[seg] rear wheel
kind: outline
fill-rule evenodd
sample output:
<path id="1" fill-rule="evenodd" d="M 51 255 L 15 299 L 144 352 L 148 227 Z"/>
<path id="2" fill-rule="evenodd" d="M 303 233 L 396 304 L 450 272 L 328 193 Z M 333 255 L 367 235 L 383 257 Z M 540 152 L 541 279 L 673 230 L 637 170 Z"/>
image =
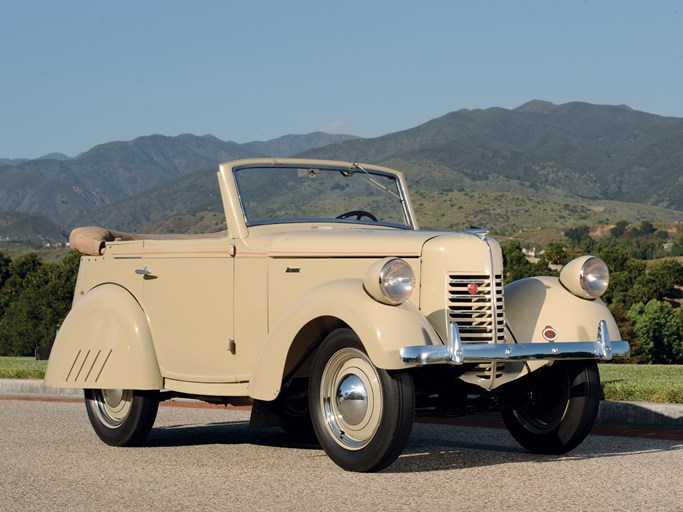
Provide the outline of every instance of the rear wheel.
<path id="1" fill-rule="evenodd" d="M 85 389 L 84 393 L 87 413 L 94 430 L 100 439 L 107 444 L 113 446 L 132 446 L 139 445 L 149 433 L 154 423 L 158 409 L 159 401 L 159 391 L 109 390 Z"/>
<path id="2" fill-rule="evenodd" d="M 599 375 L 596 362 L 569 361 L 571 362 L 556 362 L 551 366 L 543 368 L 525 378 L 514 390 L 518 396 L 508 396 L 517 403 L 523 402 L 523 405 L 508 407 L 503 406 L 501 411 L 504 422 L 512 435 L 521 445 L 532 453 L 551 454 L 563 454 L 577 447 L 590 432 L 597 414 L 601 393 Z"/>
<path id="3" fill-rule="evenodd" d="M 334 462 L 345 470 L 363 472 L 377 471 L 389 465 L 399 456 L 406 444 L 412 428 L 415 405 L 415 393 L 412 377 L 404 372 L 392 372 L 376 368 L 368 357 L 358 336 L 351 329 L 337 329 L 326 338 L 316 354 L 309 383 L 309 401 L 312 421 L 318 440 L 327 454 Z"/>

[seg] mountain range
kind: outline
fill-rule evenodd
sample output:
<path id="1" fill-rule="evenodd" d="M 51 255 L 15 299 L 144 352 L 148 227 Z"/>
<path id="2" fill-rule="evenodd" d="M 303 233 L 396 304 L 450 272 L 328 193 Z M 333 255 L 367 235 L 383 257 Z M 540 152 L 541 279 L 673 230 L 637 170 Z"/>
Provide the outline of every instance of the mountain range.
<path id="1" fill-rule="evenodd" d="M 409 161 L 424 162 L 442 169 L 442 179 L 457 183 L 456 175 L 468 180 L 481 181 L 502 178 L 525 188 L 539 189 L 551 187 L 582 198 L 630 201 L 683 210 L 683 118 L 665 117 L 636 111 L 624 106 L 606 106 L 575 102 L 561 105 L 540 101 L 532 101 L 512 110 L 493 108 L 482 110 L 462 110 L 448 114 L 411 129 L 370 140 L 352 140 L 308 151 L 302 154 L 348 159 L 349 154 L 362 161 Z"/>
<path id="2" fill-rule="evenodd" d="M 328 134 L 288 135 L 269 141 L 240 144 L 220 140 L 210 135 L 151 136 L 99 145 L 75 158 L 45 158 L 4 165 L 0 159 L 0 211 L 30 213 L 48 218 L 65 230 L 80 224 L 100 224 L 115 229 L 136 230 L 158 224 L 170 216 L 194 216 L 221 209 L 215 175 L 218 163 L 238 158 L 286 156 L 311 157 L 383 164 L 404 171 L 414 195 L 433 202 L 439 193 L 457 201 L 465 194 L 479 193 L 484 202 L 500 191 L 531 199 L 538 204 L 554 203 L 596 209 L 588 203 L 602 201 L 639 203 L 673 210 L 669 218 L 683 218 L 683 118 L 665 117 L 633 110 L 628 107 L 575 102 L 558 105 L 536 99 L 515 109 L 458 110 L 410 129 L 372 138 Z M 0 238 L 5 234 L 0 220 Z"/>
<path id="3" fill-rule="evenodd" d="M 211 167 L 215 169 L 218 163 L 232 159 L 280 154 L 288 155 L 317 146 L 353 138 L 354 136 L 316 132 L 306 135 L 289 135 L 269 141 L 241 144 L 223 141 L 211 135 L 199 136 L 186 134 L 175 137 L 156 135 L 142 137 L 126 142 L 115 142 L 99 145 L 74 158 L 45 158 L 23 161 L 17 164 L 0 166 L 0 212 L 18 212 L 42 215 L 66 229 L 73 227 L 79 218 L 86 218 L 107 206 L 173 182 L 199 169 Z M 4 234 L 0 224 L 0 238 Z"/>

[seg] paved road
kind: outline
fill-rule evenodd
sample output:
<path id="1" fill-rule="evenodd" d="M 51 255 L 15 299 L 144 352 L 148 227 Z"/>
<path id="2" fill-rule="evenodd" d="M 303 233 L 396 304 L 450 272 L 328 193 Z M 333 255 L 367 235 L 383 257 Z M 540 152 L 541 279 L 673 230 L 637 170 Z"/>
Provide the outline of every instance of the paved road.
<path id="1" fill-rule="evenodd" d="M 567 510 L 614 511 L 622 510 L 683 511 L 683 441 L 591 436 L 575 451 L 564 457 L 533 456 L 523 452 L 503 429 L 416 423 L 407 451 L 388 469 L 378 474 L 355 474 L 342 471 L 331 462 L 317 446 L 299 443 L 278 429 L 249 429 L 245 412 L 220 409 L 162 407 L 146 448 L 110 448 L 99 441 L 90 429 L 82 403 L 0 400 L 0 510 L 128 511 L 307 510 L 353 511 L 358 510 L 530 511 Z"/>

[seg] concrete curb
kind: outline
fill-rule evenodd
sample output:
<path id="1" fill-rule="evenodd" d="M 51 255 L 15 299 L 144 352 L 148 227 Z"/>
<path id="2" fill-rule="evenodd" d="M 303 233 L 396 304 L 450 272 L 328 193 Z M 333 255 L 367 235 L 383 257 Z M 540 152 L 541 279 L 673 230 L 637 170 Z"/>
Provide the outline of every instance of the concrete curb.
<path id="1" fill-rule="evenodd" d="M 624 402 L 602 401 L 600 407 L 596 423 L 608 424 L 649 425 L 683 428 L 683 404 L 665 404 L 638 402 Z M 0 379 L 0 397 L 17 398 L 75 399 L 83 399 L 83 393 L 82 389 L 59 389 L 46 386 L 42 380 Z"/>
<path id="2" fill-rule="evenodd" d="M 600 407 L 596 423 L 613 424 L 654 425 L 658 426 L 683 428 L 683 405 L 679 404 L 665 404 L 641 402 L 624 402 L 602 401 Z"/>
<path id="3" fill-rule="evenodd" d="M 52 388 L 45 385 L 43 380 L 25 379 L 0 379 L 0 397 L 7 397 L 45 398 L 67 398 L 71 399 L 76 398 L 83 398 L 83 389 L 64 389 Z"/>

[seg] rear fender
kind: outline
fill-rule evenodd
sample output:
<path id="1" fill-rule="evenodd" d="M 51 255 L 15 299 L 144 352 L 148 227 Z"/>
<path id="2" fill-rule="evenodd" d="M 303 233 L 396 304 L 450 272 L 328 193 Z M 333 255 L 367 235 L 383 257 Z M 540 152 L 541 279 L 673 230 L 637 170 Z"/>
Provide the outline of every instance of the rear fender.
<path id="1" fill-rule="evenodd" d="M 429 322 L 413 304 L 406 302 L 398 306 L 384 305 L 369 297 L 363 288 L 362 281 L 353 279 L 327 283 L 309 291 L 286 312 L 273 327 L 261 351 L 249 388 L 249 396 L 262 400 L 273 400 L 278 396 L 285 369 L 285 363 L 293 343 L 300 331 L 317 319 L 324 319 L 323 323 L 330 325 L 330 319 L 336 319 L 340 325 L 345 324 L 359 336 L 368 355 L 376 367 L 386 369 L 406 369 L 400 357 L 400 349 L 405 346 L 442 344 L 441 340 Z M 310 344 L 314 343 L 316 339 L 310 339 Z"/>
<path id="2" fill-rule="evenodd" d="M 90 290 L 74 306 L 64 321 L 53 346 L 44 381 L 49 386 L 63 388 L 106 389 L 161 389 L 163 384 L 146 316 L 136 299 L 123 287 L 113 284 L 103 284 Z"/>

